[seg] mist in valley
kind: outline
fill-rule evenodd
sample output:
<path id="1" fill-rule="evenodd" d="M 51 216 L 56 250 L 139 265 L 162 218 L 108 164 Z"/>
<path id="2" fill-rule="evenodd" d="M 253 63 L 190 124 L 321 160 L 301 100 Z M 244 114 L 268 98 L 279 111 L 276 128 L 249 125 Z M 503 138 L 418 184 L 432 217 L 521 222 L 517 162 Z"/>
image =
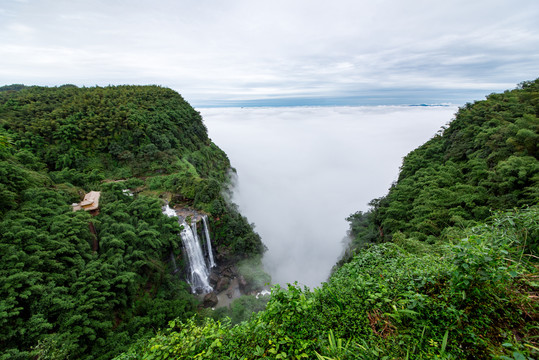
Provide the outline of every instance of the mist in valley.
<path id="1" fill-rule="evenodd" d="M 345 218 L 358 210 L 367 211 L 369 201 L 384 195 L 397 178 L 402 159 L 407 153 L 424 143 L 452 119 L 457 107 L 372 106 L 368 107 L 288 107 L 258 108 L 205 108 L 199 109 L 213 141 L 226 152 L 237 171 L 238 179 L 234 192 L 234 200 L 261 236 L 268 249 L 263 258 L 264 267 L 272 277 L 272 282 L 282 284 L 297 282 L 313 288 L 327 279 L 331 269 L 343 251 L 348 225 Z"/>

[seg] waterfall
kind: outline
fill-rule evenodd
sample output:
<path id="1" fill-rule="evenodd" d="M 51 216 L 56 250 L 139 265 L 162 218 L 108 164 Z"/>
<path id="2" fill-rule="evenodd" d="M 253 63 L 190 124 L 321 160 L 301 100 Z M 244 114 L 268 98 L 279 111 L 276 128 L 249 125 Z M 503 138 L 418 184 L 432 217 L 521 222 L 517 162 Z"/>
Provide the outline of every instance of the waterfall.
<path id="1" fill-rule="evenodd" d="M 194 238 L 197 243 L 199 243 L 197 228 L 196 221 L 196 219 L 193 215 L 191 223 L 191 229 L 193 233 Z M 203 253 L 202 250 L 201 252 Z"/>
<path id="2" fill-rule="evenodd" d="M 174 209 L 170 208 L 167 203 L 163 208 L 163 213 L 169 217 L 177 217 L 177 215 Z"/>
<path id="3" fill-rule="evenodd" d="M 203 292 L 210 292 L 213 290 L 208 281 L 209 271 L 204 260 L 204 257 L 199 243 L 195 234 L 185 221 L 182 223 L 183 229 L 180 235 L 189 259 L 190 277 L 189 282 L 196 293 L 199 289 Z"/>
<path id="4" fill-rule="evenodd" d="M 205 293 L 210 292 L 213 290 L 208 281 L 209 273 L 208 267 L 206 265 L 201 247 L 196 235 L 196 222 L 194 226 L 194 232 L 191 228 L 184 220 L 181 224 L 183 228 L 180 234 L 185 251 L 187 255 L 189 265 L 188 282 L 191 285 L 193 292 L 201 292 Z M 177 217 L 176 212 L 167 205 L 163 208 L 163 213 L 170 217 Z"/>
<path id="5" fill-rule="evenodd" d="M 212 249 L 211 242 L 207 220 L 207 215 L 203 215 L 202 218 L 203 223 L 204 227 L 204 233 L 206 241 L 208 254 L 209 260 L 209 267 L 212 268 L 216 266 L 215 261 L 214 263 L 213 253 Z"/>

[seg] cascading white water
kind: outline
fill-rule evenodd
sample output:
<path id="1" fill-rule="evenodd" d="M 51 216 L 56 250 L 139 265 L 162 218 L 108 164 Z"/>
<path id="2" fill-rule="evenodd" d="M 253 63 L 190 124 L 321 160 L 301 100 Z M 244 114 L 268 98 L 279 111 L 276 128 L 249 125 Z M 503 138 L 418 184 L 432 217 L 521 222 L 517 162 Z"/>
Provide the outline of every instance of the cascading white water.
<path id="1" fill-rule="evenodd" d="M 170 208 L 170 205 L 169 207 L 168 204 L 163 207 L 163 213 L 169 217 L 178 217 L 174 209 Z"/>
<path id="2" fill-rule="evenodd" d="M 189 259 L 190 277 L 190 283 L 194 292 L 200 291 L 205 292 L 210 292 L 213 290 L 208 281 L 209 271 L 206 265 L 200 244 L 195 234 L 189 226 L 183 221 L 183 229 L 180 234 Z"/>
<path id="3" fill-rule="evenodd" d="M 205 293 L 210 292 L 214 289 L 208 283 L 209 271 L 206 265 L 201 247 L 196 235 L 196 223 L 194 227 L 195 231 L 194 232 L 188 224 L 183 220 L 181 224 L 183 228 L 180 234 L 184 248 L 187 254 L 189 265 L 188 283 L 191 285 L 193 292 L 201 292 Z M 178 217 L 175 211 L 167 205 L 163 209 L 163 213 L 170 217 Z"/>
<path id="4" fill-rule="evenodd" d="M 199 242 L 197 229 L 196 220 L 194 216 L 193 217 L 191 223 L 191 228 L 194 237 L 198 244 L 198 242 Z"/>
<path id="5" fill-rule="evenodd" d="M 214 261 L 209 230 L 207 219 L 207 215 L 203 215 L 202 218 L 203 223 L 204 227 L 204 233 L 206 241 L 208 254 L 209 260 L 209 264 L 210 268 L 212 268 L 216 266 L 216 265 Z"/>

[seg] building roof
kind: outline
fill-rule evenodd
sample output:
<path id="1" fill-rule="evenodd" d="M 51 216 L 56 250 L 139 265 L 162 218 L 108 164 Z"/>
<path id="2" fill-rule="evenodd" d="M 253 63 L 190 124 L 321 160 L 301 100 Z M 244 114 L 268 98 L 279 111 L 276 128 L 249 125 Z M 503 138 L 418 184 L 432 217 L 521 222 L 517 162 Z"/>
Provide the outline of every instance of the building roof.
<path id="1" fill-rule="evenodd" d="M 90 191 L 90 192 L 86 194 L 84 198 L 81 202 L 77 204 L 73 204 L 73 211 L 77 211 L 83 209 L 87 211 L 97 210 L 99 207 L 100 192 L 98 191 Z"/>

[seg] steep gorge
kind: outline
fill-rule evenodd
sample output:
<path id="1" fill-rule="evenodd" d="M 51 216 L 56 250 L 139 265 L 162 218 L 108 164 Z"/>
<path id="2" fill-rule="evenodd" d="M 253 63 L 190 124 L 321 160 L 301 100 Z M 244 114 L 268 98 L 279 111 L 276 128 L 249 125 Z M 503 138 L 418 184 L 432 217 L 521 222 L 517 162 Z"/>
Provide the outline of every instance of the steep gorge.
<path id="1" fill-rule="evenodd" d="M 523 83 L 516 89 L 488 96 L 486 100 L 463 106 L 450 125 L 405 158 L 399 178 L 386 197 L 371 201 L 372 209 L 366 213 L 359 212 L 350 216 L 350 234 L 355 238 L 348 253 L 336 267 L 328 281 L 313 290 L 291 283 L 286 289 L 276 285 L 264 310 L 237 324 L 225 319 L 219 321 L 209 318 L 203 322 L 175 321 L 153 338 L 121 355 L 117 359 L 164 359 L 170 356 L 180 359 L 200 358 L 211 359 L 274 358 L 363 359 L 535 359 L 539 353 L 537 323 L 539 316 L 537 296 L 539 228 L 538 189 L 539 161 L 537 151 L 539 103 L 539 79 Z"/>
<path id="2" fill-rule="evenodd" d="M 385 198 L 373 200 L 371 211 L 350 216 L 353 246 L 328 281 L 316 289 L 275 286 L 263 312 L 238 316 L 235 322 L 198 308 L 198 304 L 175 269 L 189 267 L 183 259 L 179 220 L 162 215 L 164 202 L 179 208 L 192 208 L 207 215 L 216 254 L 214 261 L 230 275 L 247 259 L 258 259 L 265 248 L 245 218 L 225 198 L 229 160 L 207 137 L 200 117 L 175 92 L 157 87 L 61 88 L 24 88 L 18 91 L 0 92 L 0 247 L 0 277 L 5 285 L 0 291 L 0 346 L 5 358 L 110 358 L 125 350 L 117 359 L 162 358 L 275 358 L 374 359 L 385 358 L 448 359 L 533 358 L 537 356 L 537 266 L 539 232 L 537 147 L 539 79 L 512 90 L 463 107 L 449 127 L 405 158 L 398 181 Z M 73 212 L 69 205 L 94 188 L 103 192 L 97 217 L 82 211 Z M 94 222 L 100 248 L 92 252 L 93 237 L 87 226 Z M 252 297 L 244 297 L 244 309 L 256 305 Z"/>

